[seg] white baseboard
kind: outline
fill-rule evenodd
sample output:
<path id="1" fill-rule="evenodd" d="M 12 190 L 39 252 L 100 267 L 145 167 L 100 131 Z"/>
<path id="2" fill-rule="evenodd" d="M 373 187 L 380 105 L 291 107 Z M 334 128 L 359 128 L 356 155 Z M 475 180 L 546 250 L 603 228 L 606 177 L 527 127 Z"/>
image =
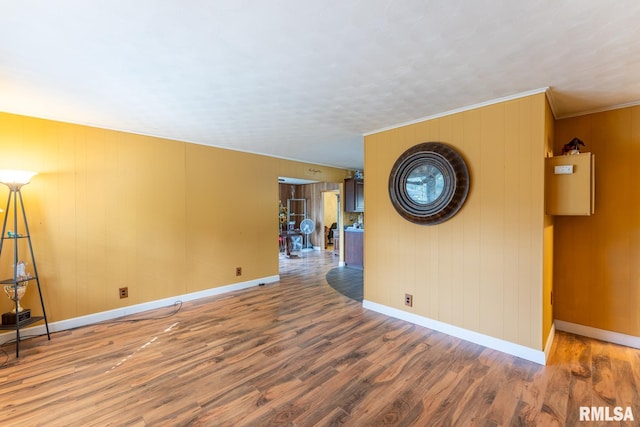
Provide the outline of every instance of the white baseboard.
<path id="1" fill-rule="evenodd" d="M 556 329 L 555 324 L 552 324 L 546 344 L 544 349 L 545 359 L 546 360 L 548 360 L 550 355 L 551 350 L 555 337 L 555 333 Z"/>
<path id="2" fill-rule="evenodd" d="M 244 289 L 264 284 L 276 282 L 280 280 L 280 275 L 274 275 L 266 277 L 208 289 L 163 299 L 91 314 L 74 318 L 49 323 L 49 329 L 51 333 L 97 323 L 150 310 L 174 305 L 178 301 L 184 302 L 213 296 Z M 46 329 L 44 324 L 21 329 L 21 337 L 25 338 L 32 336 L 46 334 Z M 16 335 L 14 330 L 0 334 L 0 344 L 15 339 Z"/>
<path id="3" fill-rule="evenodd" d="M 605 341 L 633 348 L 640 349 L 640 337 L 610 331 L 587 326 L 568 322 L 559 320 L 555 320 L 554 323 L 557 330 L 571 333 Z"/>
<path id="4" fill-rule="evenodd" d="M 377 312 L 431 329 L 471 342 L 527 360 L 543 365 L 546 364 L 547 356 L 545 352 L 486 335 L 425 317 L 369 301 L 363 300 L 363 307 Z"/>

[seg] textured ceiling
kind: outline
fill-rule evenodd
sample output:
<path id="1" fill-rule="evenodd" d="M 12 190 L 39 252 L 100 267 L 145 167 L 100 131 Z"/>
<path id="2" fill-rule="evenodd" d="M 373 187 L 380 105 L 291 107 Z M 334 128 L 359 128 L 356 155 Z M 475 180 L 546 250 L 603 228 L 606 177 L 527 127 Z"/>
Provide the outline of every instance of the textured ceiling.
<path id="1" fill-rule="evenodd" d="M 0 0 L 0 111 L 116 129 L 349 168 L 363 168 L 363 133 L 548 86 L 555 115 L 561 117 L 640 101 L 640 3 L 636 0 L 597 1 L 427 0 L 331 0 L 321 1 L 279 0 L 111 0 L 107 1 L 65 0 Z"/>

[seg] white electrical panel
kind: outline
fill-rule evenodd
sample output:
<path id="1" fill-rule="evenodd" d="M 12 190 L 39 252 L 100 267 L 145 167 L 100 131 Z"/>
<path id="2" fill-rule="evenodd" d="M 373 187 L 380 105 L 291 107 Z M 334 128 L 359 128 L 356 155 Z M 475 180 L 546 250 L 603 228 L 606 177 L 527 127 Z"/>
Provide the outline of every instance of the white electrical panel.
<path id="1" fill-rule="evenodd" d="M 572 174 L 573 172 L 574 165 L 556 165 L 554 168 L 554 174 L 558 175 L 563 174 Z"/>

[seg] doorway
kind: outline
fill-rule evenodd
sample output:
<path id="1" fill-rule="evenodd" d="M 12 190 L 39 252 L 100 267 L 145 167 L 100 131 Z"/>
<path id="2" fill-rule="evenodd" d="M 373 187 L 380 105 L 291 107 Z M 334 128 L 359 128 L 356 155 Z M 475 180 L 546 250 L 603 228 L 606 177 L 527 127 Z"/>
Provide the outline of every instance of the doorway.
<path id="1" fill-rule="evenodd" d="M 279 244 L 280 254 L 286 256 L 298 255 L 302 249 L 306 250 L 323 251 L 330 249 L 328 243 L 328 231 L 333 226 L 337 229 L 340 216 L 339 183 L 317 182 L 283 177 L 279 177 L 279 225 L 280 229 Z"/>
<path id="2" fill-rule="evenodd" d="M 339 233 L 340 211 L 341 207 L 339 190 L 330 190 L 322 192 L 323 200 L 324 224 L 325 229 L 324 242 L 324 249 L 336 253 L 335 249 L 339 249 Z"/>

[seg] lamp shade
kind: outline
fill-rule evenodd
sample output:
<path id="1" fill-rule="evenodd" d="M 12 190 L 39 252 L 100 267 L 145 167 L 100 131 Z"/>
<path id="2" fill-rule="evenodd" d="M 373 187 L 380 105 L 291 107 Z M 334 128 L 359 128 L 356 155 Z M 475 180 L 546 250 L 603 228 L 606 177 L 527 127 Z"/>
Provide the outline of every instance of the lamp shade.
<path id="1" fill-rule="evenodd" d="M 30 182 L 31 178 L 37 174 L 37 172 L 22 170 L 16 170 L 4 169 L 0 171 L 0 183 L 4 184 L 8 186 L 13 189 L 18 188 Z"/>

